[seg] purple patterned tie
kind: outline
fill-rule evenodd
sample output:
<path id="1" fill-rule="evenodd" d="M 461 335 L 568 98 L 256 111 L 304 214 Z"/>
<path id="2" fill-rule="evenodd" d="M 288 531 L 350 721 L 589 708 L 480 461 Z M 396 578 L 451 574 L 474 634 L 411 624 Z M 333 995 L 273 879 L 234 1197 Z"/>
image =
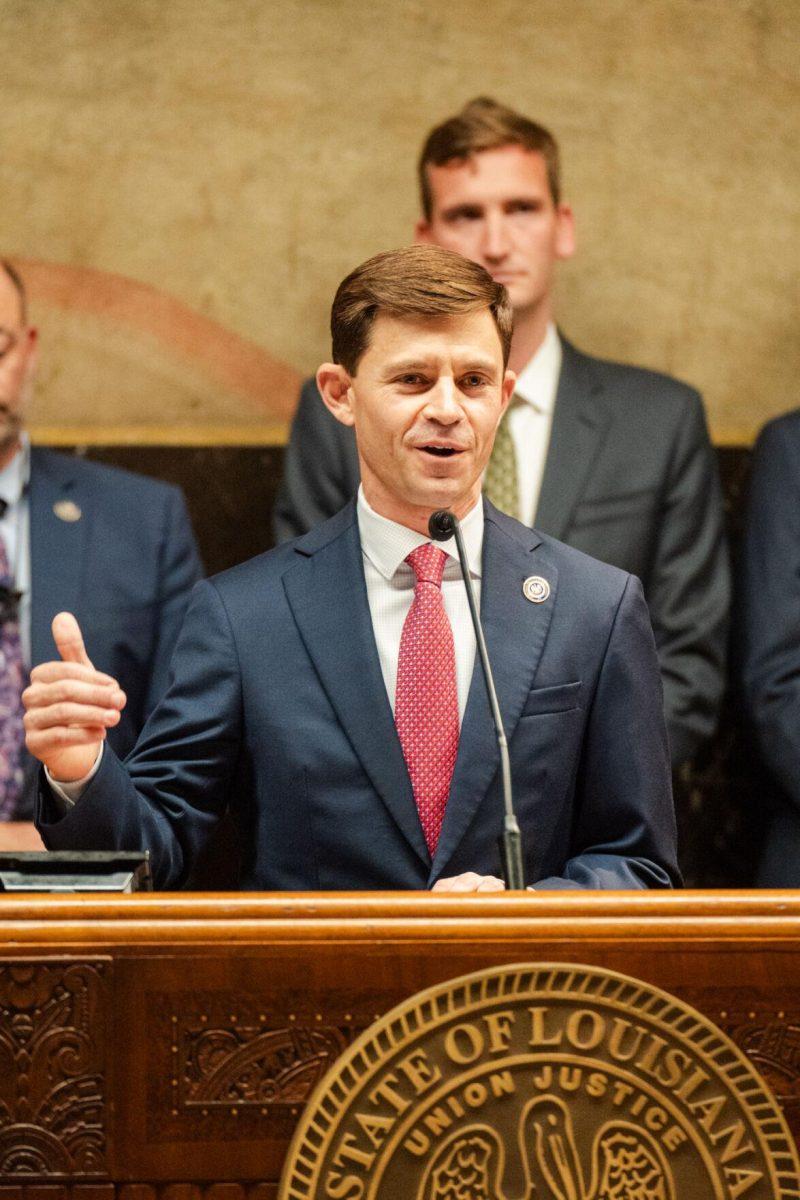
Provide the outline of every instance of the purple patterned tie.
<path id="1" fill-rule="evenodd" d="M 21 795 L 23 780 L 22 759 L 24 740 L 22 693 L 27 683 L 26 673 L 23 662 L 18 616 L 11 612 L 0 623 L 0 821 L 13 821 Z M 10 570 L 4 541 L 0 535 L 0 588 L 13 589 L 14 584 Z"/>

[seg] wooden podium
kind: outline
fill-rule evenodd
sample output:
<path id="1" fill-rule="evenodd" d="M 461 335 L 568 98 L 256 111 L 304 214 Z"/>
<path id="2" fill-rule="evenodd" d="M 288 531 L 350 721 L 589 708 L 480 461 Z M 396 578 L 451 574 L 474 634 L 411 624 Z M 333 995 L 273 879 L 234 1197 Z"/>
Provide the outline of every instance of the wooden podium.
<path id="1" fill-rule="evenodd" d="M 701 1010 L 745 1051 L 779 1099 L 795 1138 L 800 1137 L 800 892 L 577 893 L 558 892 L 518 896 L 440 896 L 419 893 L 162 895 L 119 897 L 0 897 L 0 1200 L 135 1200 L 271 1200 L 298 1115 L 315 1084 L 341 1051 L 380 1014 L 422 989 L 484 967 L 523 962 L 571 962 L 612 968 L 662 988 Z"/>

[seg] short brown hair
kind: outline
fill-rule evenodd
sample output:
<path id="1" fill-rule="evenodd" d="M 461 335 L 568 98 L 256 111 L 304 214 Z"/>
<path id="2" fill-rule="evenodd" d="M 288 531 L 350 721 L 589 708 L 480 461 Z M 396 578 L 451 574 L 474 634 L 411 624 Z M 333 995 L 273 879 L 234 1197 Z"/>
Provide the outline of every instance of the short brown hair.
<path id="1" fill-rule="evenodd" d="M 453 252 L 436 246 L 419 244 L 380 254 L 364 262 L 346 277 L 338 288 L 331 310 L 332 359 L 354 376 L 359 362 L 367 347 L 372 324 L 378 314 L 402 318 L 463 314 L 489 309 L 494 319 L 502 347 L 504 367 L 508 361 L 513 323 L 511 304 L 504 286 L 495 282 L 481 266 Z"/>
<path id="2" fill-rule="evenodd" d="M 24 326 L 27 321 L 27 300 L 25 287 L 22 278 L 17 270 L 8 260 L 0 259 L 0 268 L 6 275 L 14 287 L 18 294 L 20 307 L 21 322 Z"/>
<path id="3" fill-rule="evenodd" d="M 443 165 L 455 159 L 466 159 L 476 153 L 509 145 L 516 145 L 541 154 L 545 162 L 550 190 L 554 204 L 559 204 L 561 195 L 559 151 L 555 138 L 546 128 L 488 97 L 478 97 L 466 104 L 459 113 L 435 127 L 427 137 L 420 156 L 418 167 L 422 209 L 426 219 L 430 220 L 432 213 L 432 196 L 427 173 L 427 165 Z"/>

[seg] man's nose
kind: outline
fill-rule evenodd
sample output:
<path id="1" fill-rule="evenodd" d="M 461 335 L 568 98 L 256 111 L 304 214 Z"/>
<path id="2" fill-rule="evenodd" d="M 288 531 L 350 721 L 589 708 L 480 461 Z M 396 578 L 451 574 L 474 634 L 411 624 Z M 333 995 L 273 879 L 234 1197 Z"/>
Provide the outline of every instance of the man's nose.
<path id="1" fill-rule="evenodd" d="M 461 419 L 462 412 L 455 380 L 448 375 L 439 379 L 434 386 L 428 393 L 425 414 L 427 418 L 445 424 L 452 424 Z"/>
<path id="2" fill-rule="evenodd" d="M 493 261 L 500 261 L 509 253 L 510 245 L 509 231 L 504 214 L 500 213 L 488 213 L 485 218 L 483 229 L 483 253 L 486 260 Z"/>

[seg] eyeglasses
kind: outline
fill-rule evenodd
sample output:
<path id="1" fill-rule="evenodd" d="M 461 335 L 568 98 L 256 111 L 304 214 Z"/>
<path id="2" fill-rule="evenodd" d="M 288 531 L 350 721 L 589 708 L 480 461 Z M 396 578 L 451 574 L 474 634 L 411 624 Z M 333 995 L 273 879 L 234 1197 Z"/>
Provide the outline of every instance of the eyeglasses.
<path id="1" fill-rule="evenodd" d="M 6 356 L 18 343 L 19 339 L 18 335 L 0 326 L 0 360 Z"/>

